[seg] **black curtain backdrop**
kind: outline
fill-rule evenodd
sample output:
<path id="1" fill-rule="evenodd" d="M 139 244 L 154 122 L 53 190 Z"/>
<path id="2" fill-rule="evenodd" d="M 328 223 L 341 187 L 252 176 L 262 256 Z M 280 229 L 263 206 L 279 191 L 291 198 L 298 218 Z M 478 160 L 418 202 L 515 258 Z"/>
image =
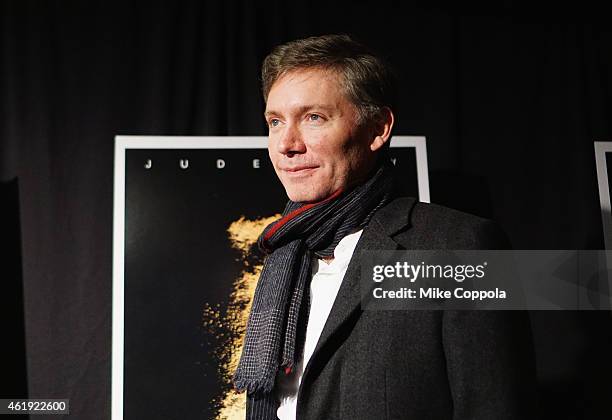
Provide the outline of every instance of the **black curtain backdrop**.
<path id="1" fill-rule="evenodd" d="M 71 419 L 101 419 L 110 417 L 110 370 L 113 137 L 118 134 L 175 135 L 266 135 L 259 84 L 259 64 L 273 45 L 296 38 L 326 33 L 348 33 L 379 51 L 393 63 L 400 76 L 396 134 L 427 135 L 433 201 L 496 219 L 506 229 L 516 249 L 602 249 L 603 245 L 594 160 L 593 140 L 612 140 L 612 26 L 597 9 L 561 10 L 553 3 L 539 9 L 507 1 L 497 8 L 401 8 L 394 2 L 382 0 L 334 6 L 328 2 L 286 4 L 248 1 L 189 2 L 25 1 L 0 1 L 0 172 L 2 180 L 18 179 L 29 396 L 71 399 Z M 596 418 L 596 413 L 611 412 L 607 399 L 612 393 L 611 326 L 609 313 L 564 313 L 532 313 L 544 418 Z"/>

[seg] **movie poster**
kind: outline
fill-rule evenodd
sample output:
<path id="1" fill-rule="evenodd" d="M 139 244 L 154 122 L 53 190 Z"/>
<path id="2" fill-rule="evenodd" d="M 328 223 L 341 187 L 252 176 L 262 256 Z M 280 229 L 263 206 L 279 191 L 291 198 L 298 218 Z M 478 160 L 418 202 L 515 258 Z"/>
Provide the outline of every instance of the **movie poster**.
<path id="1" fill-rule="evenodd" d="M 119 241 L 123 233 L 123 256 L 115 255 L 122 265 L 123 280 L 114 279 L 113 338 L 113 353 L 113 408 L 121 407 L 124 419 L 244 419 L 245 396 L 232 391 L 231 376 L 238 362 L 251 300 L 264 257 L 254 244 L 263 228 L 279 217 L 288 199 L 269 161 L 264 138 L 252 143 L 243 139 L 230 148 L 223 146 L 232 143 L 231 137 L 218 141 L 202 138 L 203 148 L 198 148 L 198 138 L 190 139 L 188 149 L 170 137 L 138 138 L 138 147 L 130 147 L 135 141 L 124 135 L 125 141 L 117 146 L 124 159 L 116 161 L 116 174 L 123 171 L 124 201 L 119 198 L 115 204 L 124 203 L 124 209 L 114 214 L 124 217 L 122 230 L 114 236 Z M 403 192 L 413 196 L 428 195 L 428 185 L 417 177 L 417 147 L 396 145 L 390 152 L 401 178 Z M 113 419 L 121 415 L 113 410 Z M 115 344 L 122 342 L 122 352 Z M 117 303 L 121 295 L 123 307 Z"/>

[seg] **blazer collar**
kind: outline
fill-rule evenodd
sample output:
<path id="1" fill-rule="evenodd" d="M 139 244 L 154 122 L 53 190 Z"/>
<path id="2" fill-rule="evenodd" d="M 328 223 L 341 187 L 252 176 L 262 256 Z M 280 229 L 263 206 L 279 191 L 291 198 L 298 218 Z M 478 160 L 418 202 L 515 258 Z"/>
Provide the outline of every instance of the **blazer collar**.
<path id="1" fill-rule="evenodd" d="M 394 200 L 375 213 L 370 222 L 366 227 L 358 242 L 331 310 L 314 351 L 303 373 L 303 381 L 320 352 L 331 343 L 333 338 L 347 321 L 361 313 L 361 287 L 360 283 L 361 267 L 360 253 L 367 250 L 386 250 L 393 251 L 399 249 L 399 244 L 393 240 L 392 236 L 400 231 L 407 229 L 410 225 L 410 213 L 417 199 L 406 197 L 401 197 Z"/>

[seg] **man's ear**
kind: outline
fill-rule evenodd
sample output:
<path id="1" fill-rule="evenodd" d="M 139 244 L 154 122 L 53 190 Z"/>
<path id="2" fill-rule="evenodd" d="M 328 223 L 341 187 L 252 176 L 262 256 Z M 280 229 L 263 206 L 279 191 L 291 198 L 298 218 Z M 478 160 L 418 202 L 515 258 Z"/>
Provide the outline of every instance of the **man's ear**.
<path id="1" fill-rule="evenodd" d="M 380 115 L 373 127 L 373 138 L 370 144 L 370 149 L 374 152 L 380 149 L 389 141 L 394 122 L 394 115 L 392 111 L 389 107 L 384 107 L 382 110 Z"/>

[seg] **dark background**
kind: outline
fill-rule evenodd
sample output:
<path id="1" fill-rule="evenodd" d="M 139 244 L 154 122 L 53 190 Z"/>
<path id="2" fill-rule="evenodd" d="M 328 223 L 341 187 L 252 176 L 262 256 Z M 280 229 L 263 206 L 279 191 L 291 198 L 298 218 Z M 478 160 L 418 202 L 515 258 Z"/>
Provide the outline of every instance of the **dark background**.
<path id="1" fill-rule="evenodd" d="M 396 134 L 427 135 L 432 201 L 493 218 L 503 226 L 517 249 L 603 249 L 594 159 L 593 140 L 612 140 L 612 27 L 602 6 L 582 3 L 564 7 L 552 2 L 463 3 L 459 6 L 400 7 L 401 3 L 382 0 L 335 5 L 330 2 L 294 3 L 237 1 L 191 2 L 21 1 L 0 1 L 0 177 L 11 185 L 2 189 L 3 212 L 2 245 L 7 246 L 0 279 L 16 298 L 12 318 L 26 329 L 2 338 L 4 343 L 16 340 L 16 346 L 3 346 L 3 362 L 17 371 L 15 378 L 23 378 L 25 360 L 30 397 L 71 398 L 71 419 L 102 419 L 110 416 L 110 360 L 113 138 L 116 134 L 188 135 L 265 135 L 258 81 L 259 64 L 273 45 L 299 37 L 334 32 L 346 32 L 383 53 L 400 73 Z M 612 395 L 611 330 L 609 313 L 532 313 L 543 412 L 546 418 L 598 418 L 611 411 L 607 398 Z M 27 381 L 1 376 L 18 394 Z M 19 290 L 23 291 L 24 317 L 19 306 Z M 28 360 L 20 351 L 24 337 Z"/>

